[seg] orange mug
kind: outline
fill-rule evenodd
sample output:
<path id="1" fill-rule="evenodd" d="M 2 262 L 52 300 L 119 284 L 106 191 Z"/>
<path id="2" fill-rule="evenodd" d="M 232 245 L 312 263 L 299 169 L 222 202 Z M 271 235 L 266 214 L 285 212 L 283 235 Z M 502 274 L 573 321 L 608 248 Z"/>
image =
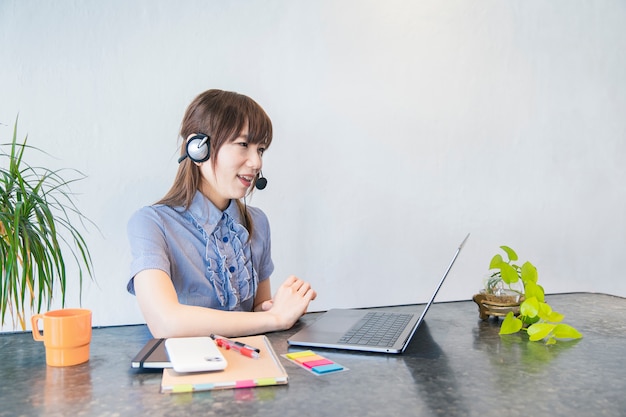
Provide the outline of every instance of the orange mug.
<path id="1" fill-rule="evenodd" d="M 84 309 L 61 309 L 31 316 L 33 339 L 44 342 L 46 354 L 46 363 L 51 366 L 69 366 L 83 363 L 89 361 L 89 352 L 92 330 L 91 322 L 92 314 L 90 310 Z M 39 330 L 39 320 L 43 321 L 43 335 Z"/>

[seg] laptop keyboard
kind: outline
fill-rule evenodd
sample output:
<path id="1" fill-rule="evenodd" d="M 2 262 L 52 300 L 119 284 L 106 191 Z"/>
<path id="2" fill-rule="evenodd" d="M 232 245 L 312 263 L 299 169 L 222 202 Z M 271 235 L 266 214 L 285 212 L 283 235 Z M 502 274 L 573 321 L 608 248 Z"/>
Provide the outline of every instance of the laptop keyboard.
<path id="1" fill-rule="evenodd" d="M 338 343 L 349 344 L 388 347 L 393 346 L 395 342 L 413 316 L 412 314 L 393 313 L 385 312 L 368 312 L 364 317 L 349 330 L 344 335 Z"/>

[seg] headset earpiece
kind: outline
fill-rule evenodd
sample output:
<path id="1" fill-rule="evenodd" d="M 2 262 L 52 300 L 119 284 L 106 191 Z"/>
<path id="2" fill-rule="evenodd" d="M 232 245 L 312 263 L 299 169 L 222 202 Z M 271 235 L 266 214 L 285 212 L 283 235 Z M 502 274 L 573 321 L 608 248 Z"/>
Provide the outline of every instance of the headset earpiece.
<path id="1" fill-rule="evenodd" d="M 178 161 L 179 163 L 183 161 L 187 156 L 194 162 L 199 163 L 204 162 L 208 160 L 210 156 L 210 142 L 209 144 L 210 137 L 202 133 L 193 133 L 188 136 L 186 142 L 186 151 L 185 155 L 181 156 Z"/>

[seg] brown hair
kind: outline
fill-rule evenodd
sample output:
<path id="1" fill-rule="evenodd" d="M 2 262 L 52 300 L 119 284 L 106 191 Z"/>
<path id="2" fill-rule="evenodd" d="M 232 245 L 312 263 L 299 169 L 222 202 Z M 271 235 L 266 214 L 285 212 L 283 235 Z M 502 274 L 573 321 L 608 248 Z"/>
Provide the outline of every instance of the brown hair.
<path id="1" fill-rule="evenodd" d="M 181 148 L 181 156 L 186 154 L 186 138 L 192 133 L 202 133 L 209 136 L 209 146 L 212 166 L 215 167 L 216 159 L 220 149 L 225 143 L 235 140 L 247 122 L 248 126 L 248 142 L 252 144 L 263 144 L 266 150 L 272 142 L 272 122 L 260 105 L 247 96 L 233 92 L 212 89 L 199 94 L 190 104 L 186 110 L 181 124 L 180 135 L 183 141 Z M 168 193 L 156 203 L 172 206 L 183 206 L 186 210 L 190 205 L 194 196 L 200 185 L 201 179 L 200 168 L 189 158 L 185 158 L 180 164 L 173 184 Z M 240 210 L 244 214 L 251 236 L 252 232 L 250 220 L 240 201 L 236 200 Z"/>

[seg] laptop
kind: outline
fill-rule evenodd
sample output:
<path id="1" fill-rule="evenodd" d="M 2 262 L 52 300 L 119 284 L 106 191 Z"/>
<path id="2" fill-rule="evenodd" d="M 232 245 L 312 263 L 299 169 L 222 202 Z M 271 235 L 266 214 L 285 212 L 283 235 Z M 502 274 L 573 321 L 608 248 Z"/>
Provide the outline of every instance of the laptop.
<path id="1" fill-rule="evenodd" d="M 430 299 L 421 311 L 409 312 L 390 311 L 383 308 L 369 309 L 332 309 L 322 314 L 320 318 L 298 332 L 288 339 L 288 345 L 297 346 L 389 353 L 402 353 L 407 347 L 416 330 L 424 320 L 426 314 L 469 236 L 469 232 L 457 249 L 443 276 L 437 285 Z"/>

